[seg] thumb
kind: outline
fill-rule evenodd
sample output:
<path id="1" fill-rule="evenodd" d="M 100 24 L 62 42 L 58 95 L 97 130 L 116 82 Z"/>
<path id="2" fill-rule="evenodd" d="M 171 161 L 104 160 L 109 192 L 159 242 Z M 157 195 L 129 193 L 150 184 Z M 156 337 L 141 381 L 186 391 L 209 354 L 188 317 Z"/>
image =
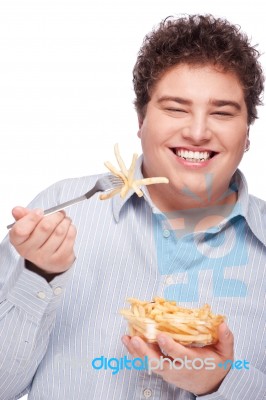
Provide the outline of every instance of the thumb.
<path id="1" fill-rule="evenodd" d="M 232 359 L 233 355 L 234 343 L 234 338 L 232 333 L 225 322 L 224 322 L 218 326 L 218 342 L 216 345 L 218 352 L 222 355 Z"/>
<path id="2" fill-rule="evenodd" d="M 17 221 L 22 218 L 30 212 L 30 210 L 26 208 L 18 206 L 14 208 L 13 207 L 12 214 L 13 216 L 16 221 Z"/>

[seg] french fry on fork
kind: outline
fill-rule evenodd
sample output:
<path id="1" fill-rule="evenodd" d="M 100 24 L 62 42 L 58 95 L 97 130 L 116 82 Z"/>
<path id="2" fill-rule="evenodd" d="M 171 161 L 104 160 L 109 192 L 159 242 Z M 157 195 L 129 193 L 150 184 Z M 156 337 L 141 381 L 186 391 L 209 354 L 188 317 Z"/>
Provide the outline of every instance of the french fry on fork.
<path id="1" fill-rule="evenodd" d="M 158 177 L 144 178 L 139 180 L 135 180 L 134 178 L 136 163 L 138 156 L 136 153 L 133 156 L 131 164 L 128 170 L 119 152 L 118 144 L 116 144 L 114 148 L 116 159 L 120 168 L 120 171 L 117 169 L 108 161 L 104 163 L 111 173 L 121 179 L 123 183 L 122 183 L 121 187 L 107 193 L 104 193 L 99 196 L 101 200 L 109 199 L 119 193 L 120 193 L 121 198 L 125 198 L 129 190 L 133 189 L 139 197 L 143 196 L 143 193 L 139 186 L 148 185 L 163 183 L 169 183 L 168 179 L 164 177 Z"/>

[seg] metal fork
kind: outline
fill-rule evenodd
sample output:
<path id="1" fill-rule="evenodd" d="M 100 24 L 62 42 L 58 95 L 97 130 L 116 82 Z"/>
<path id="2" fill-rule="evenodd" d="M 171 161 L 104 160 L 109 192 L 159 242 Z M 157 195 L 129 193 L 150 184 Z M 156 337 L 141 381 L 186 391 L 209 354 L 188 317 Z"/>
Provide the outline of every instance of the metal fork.
<path id="1" fill-rule="evenodd" d="M 94 195 L 95 193 L 100 192 L 111 190 L 123 185 L 123 181 L 119 178 L 113 175 L 106 175 L 97 180 L 97 181 L 92 189 L 91 189 L 83 195 L 50 208 L 45 210 L 44 213 L 45 216 L 49 215 L 56 212 L 64 209 L 72 205 L 76 204 L 80 202 L 88 199 Z M 11 229 L 15 223 L 15 222 L 9 225 L 8 224 L 7 229 Z"/>

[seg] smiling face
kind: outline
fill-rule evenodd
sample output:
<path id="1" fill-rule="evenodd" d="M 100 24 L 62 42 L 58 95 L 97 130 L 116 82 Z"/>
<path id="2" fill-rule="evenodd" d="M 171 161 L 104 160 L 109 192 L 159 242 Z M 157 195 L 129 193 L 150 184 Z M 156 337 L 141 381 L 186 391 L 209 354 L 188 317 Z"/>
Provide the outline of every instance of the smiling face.
<path id="1" fill-rule="evenodd" d="M 248 118 L 243 89 L 235 74 L 228 72 L 222 72 L 211 65 L 196 67 L 182 64 L 172 68 L 164 74 L 153 89 L 144 119 L 140 123 L 139 136 L 141 140 L 143 152 L 143 173 L 144 177 L 164 176 L 170 179 L 169 185 L 155 185 L 149 188 L 149 192 L 155 204 L 163 211 L 199 206 L 199 197 L 203 207 L 210 201 L 214 203 L 228 188 L 231 178 L 240 162 L 244 152 L 247 141 L 248 129 Z"/>

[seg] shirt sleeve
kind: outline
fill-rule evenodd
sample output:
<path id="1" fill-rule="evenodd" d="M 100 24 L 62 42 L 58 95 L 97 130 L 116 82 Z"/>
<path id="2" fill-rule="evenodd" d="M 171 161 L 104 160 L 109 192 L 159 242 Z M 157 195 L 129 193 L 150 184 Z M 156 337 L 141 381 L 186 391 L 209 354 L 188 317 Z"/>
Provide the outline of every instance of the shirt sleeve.
<path id="1" fill-rule="evenodd" d="M 45 279 L 34 272 L 25 269 L 25 260 L 20 258 L 7 236 L 0 245 L 0 400 L 14 400 L 27 393 L 39 364 L 44 356 L 49 342 L 49 338 L 55 322 L 56 312 L 61 303 L 65 288 L 73 269 L 74 265 L 67 271 L 57 276 L 48 283 Z"/>
<path id="2" fill-rule="evenodd" d="M 208 395 L 195 397 L 198 400 L 260 400 L 266 398 L 266 375 L 262 372 L 254 367 L 250 365 L 248 370 L 236 370 L 231 369 L 225 378 L 218 390 L 218 391 Z"/>

